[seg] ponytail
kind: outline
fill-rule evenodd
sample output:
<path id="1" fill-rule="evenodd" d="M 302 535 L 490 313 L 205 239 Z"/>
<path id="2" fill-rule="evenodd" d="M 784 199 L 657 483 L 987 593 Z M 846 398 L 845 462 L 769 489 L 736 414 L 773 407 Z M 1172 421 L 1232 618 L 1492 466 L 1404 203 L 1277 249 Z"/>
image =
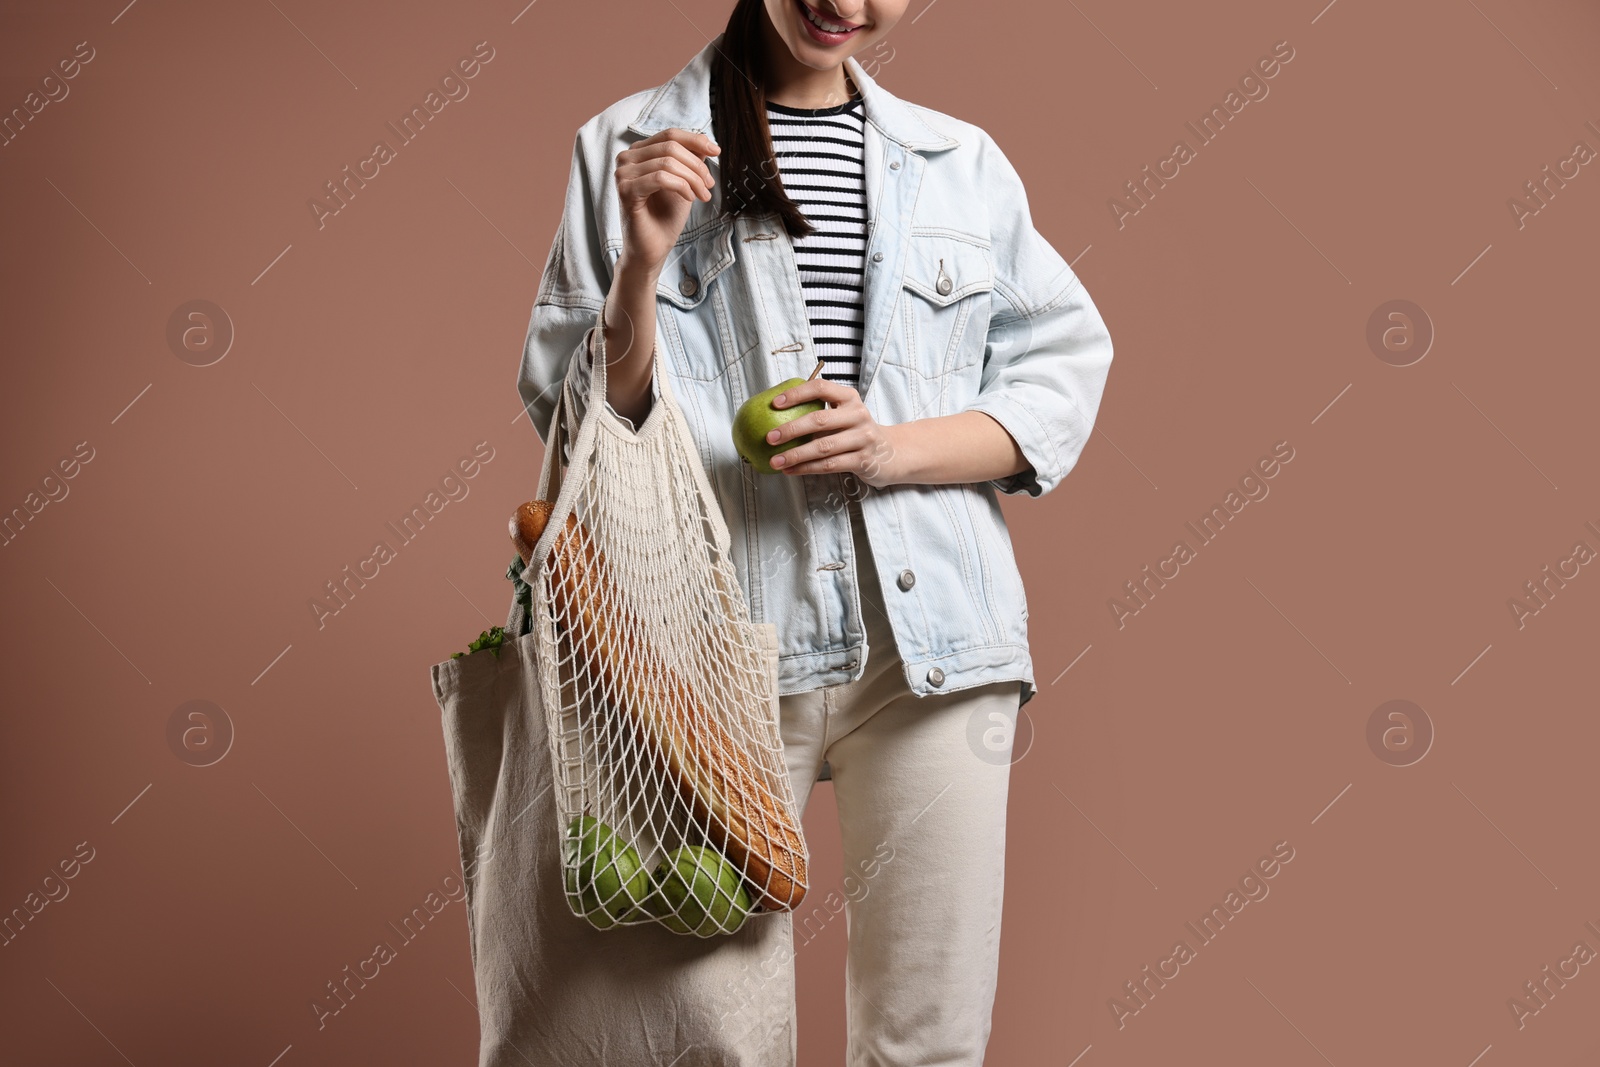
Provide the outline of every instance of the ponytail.
<path id="1" fill-rule="evenodd" d="M 763 0 L 737 0 L 711 64 L 711 89 L 714 99 L 713 138 L 722 149 L 718 157 L 721 172 L 722 214 L 728 216 L 776 214 L 791 237 L 808 236 L 814 229 L 782 186 L 774 154 L 766 114 L 767 55 L 762 24 L 767 17 Z"/>

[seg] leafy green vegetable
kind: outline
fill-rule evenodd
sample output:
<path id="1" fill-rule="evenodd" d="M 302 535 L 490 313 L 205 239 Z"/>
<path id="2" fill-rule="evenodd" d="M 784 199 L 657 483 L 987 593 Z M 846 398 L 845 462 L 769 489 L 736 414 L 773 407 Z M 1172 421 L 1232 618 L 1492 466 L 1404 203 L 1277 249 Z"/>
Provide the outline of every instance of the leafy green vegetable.
<path id="1" fill-rule="evenodd" d="M 503 626 L 494 626 L 493 628 L 482 632 L 479 637 L 470 643 L 467 653 L 459 652 L 452 653 L 452 659 L 460 658 L 470 653 L 488 650 L 497 658 L 500 648 L 504 642 L 506 636 Z"/>

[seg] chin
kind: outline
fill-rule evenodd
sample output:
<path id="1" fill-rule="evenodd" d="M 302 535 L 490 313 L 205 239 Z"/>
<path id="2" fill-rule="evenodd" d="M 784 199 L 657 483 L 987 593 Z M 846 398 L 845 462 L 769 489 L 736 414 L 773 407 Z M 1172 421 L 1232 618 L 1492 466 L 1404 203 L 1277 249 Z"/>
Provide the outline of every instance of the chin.
<path id="1" fill-rule="evenodd" d="M 843 66 L 844 56 L 832 52 L 826 56 L 817 56 L 804 49 L 797 49 L 790 47 L 796 61 L 815 70 L 824 71 L 835 69 Z"/>

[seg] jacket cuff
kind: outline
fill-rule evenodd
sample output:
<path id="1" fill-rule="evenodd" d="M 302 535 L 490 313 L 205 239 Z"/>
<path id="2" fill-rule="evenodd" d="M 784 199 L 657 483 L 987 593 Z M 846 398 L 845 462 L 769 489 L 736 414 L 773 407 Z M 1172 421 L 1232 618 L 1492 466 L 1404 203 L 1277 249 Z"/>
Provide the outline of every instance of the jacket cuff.
<path id="1" fill-rule="evenodd" d="M 1032 497 L 1037 497 L 1048 491 L 1060 477 L 1054 473 L 1059 467 L 1058 456 L 1046 430 L 1031 411 L 1007 395 L 997 392 L 979 396 L 966 410 L 981 411 L 997 421 L 1012 437 L 1030 465 L 1022 472 L 989 481 L 998 491 L 1009 494 L 1026 493 Z"/>

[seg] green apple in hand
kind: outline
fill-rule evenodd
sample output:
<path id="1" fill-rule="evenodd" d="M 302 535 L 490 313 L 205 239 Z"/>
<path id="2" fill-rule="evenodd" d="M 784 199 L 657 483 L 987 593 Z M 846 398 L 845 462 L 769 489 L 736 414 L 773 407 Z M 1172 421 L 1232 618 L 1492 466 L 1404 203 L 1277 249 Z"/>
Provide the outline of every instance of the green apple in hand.
<path id="1" fill-rule="evenodd" d="M 806 435 L 774 445 L 766 442 L 766 435 L 773 429 L 810 412 L 824 410 L 825 402 L 819 399 L 777 409 L 772 406 L 772 400 L 782 392 L 804 383 L 807 379 L 791 378 L 753 396 L 742 405 L 736 414 L 732 428 L 733 441 L 739 454 L 759 472 L 770 474 L 779 473 L 770 465 L 773 457 L 811 439 L 814 435 Z M 820 360 L 810 377 L 814 379 L 825 364 Z"/>

